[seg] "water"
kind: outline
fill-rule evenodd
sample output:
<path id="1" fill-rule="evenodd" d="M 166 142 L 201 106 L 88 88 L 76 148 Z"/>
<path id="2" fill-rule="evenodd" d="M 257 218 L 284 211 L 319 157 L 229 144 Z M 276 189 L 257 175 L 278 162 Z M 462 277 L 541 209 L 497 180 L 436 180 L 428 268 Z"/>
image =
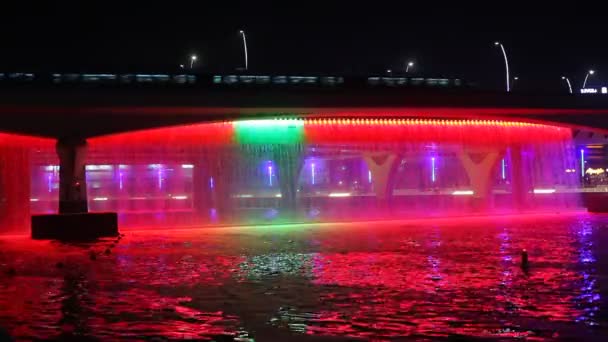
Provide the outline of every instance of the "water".
<path id="1" fill-rule="evenodd" d="M 102 339 L 130 339 L 157 336 L 169 338 L 234 339 L 245 341 L 306 340 L 310 337 L 358 338 L 379 340 L 412 337 L 440 339 L 456 335 L 489 338 L 525 337 L 543 339 L 577 337 L 600 340 L 608 336 L 606 305 L 608 271 L 605 244 L 608 238 L 608 216 L 572 214 L 568 215 L 539 215 L 356 223 L 172 230 L 125 230 L 125 236 L 112 248 L 110 240 L 82 245 L 30 240 L 27 236 L 3 236 L 0 242 L 0 326 L 19 339 L 90 336 Z M 520 266 L 520 250 L 528 249 L 531 267 L 526 273 Z M 8 267 L 14 267 L 17 275 L 6 275 Z M 98 254 L 96 260 L 90 260 L 90 250 Z"/>
<path id="2" fill-rule="evenodd" d="M 87 160 L 87 189 L 90 211 L 117 211 L 122 227 L 179 226 L 345 221 L 396 218 L 435 217 L 521 212 L 560 211 L 580 208 L 577 191 L 581 184 L 579 154 L 574 150 L 570 129 L 501 121 L 389 119 L 292 119 L 288 120 L 263 120 L 200 124 L 126 133 L 90 139 Z M 58 166 L 47 161 L 55 153 L 51 151 L 43 162 L 38 155 L 32 161 L 32 213 L 45 213 L 57 211 Z"/>

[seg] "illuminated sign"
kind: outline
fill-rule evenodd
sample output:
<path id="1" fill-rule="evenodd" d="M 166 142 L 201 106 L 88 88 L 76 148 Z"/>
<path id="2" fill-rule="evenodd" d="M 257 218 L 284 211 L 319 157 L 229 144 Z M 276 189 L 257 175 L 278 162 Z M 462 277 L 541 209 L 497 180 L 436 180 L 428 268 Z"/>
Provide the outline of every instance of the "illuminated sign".
<path id="1" fill-rule="evenodd" d="M 608 87 L 604 86 L 605 87 L 597 88 L 584 88 L 580 89 L 580 93 L 583 94 L 596 94 L 600 93 L 603 94 L 608 94 Z"/>
<path id="2" fill-rule="evenodd" d="M 580 90 L 581 94 L 594 94 L 598 92 L 598 90 L 594 88 L 584 88 Z"/>

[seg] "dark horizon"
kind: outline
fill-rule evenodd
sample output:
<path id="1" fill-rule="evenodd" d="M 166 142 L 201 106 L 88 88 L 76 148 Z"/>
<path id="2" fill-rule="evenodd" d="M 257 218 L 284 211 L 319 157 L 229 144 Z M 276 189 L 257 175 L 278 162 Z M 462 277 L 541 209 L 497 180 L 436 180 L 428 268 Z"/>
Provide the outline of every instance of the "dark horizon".
<path id="1" fill-rule="evenodd" d="M 416 74 L 438 77 L 461 78 L 487 89 L 504 89 L 504 58 L 493 42 L 500 39 L 507 50 L 512 76 L 520 77 L 513 89 L 543 91 L 568 91 L 560 76 L 569 76 L 575 89 L 579 88 L 588 69 L 598 70 L 596 74 L 589 78 L 588 85 L 604 85 L 608 71 L 608 47 L 602 44 L 602 21 L 592 15 L 578 16 L 568 13 L 536 15 L 491 15 L 447 9 L 432 11 L 405 4 L 387 4 L 373 9 L 335 4 L 300 7 L 283 5 L 267 7 L 242 3 L 238 5 L 218 5 L 186 9 L 182 7 L 166 8 L 150 5 L 143 8 L 128 4 L 114 10 L 103 6 L 95 8 L 42 8 L 7 12 L 0 23 L 0 39 L 4 47 L 0 56 L 0 71 L 102 71 L 129 70 L 158 71 L 175 70 L 180 63 L 187 65 L 187 58 L 191 53 L 199 56 L 194 72 L 232 72 L 243 65 L 243 50 L 238 30 L 246 30 L 249 49 L 249 72 L 254 73 L 314 73 L 347 75 L 384 74 L 387 68 L 402 74 L 406 61 L 411 59 L 416 63 L 413 69 Z"/>

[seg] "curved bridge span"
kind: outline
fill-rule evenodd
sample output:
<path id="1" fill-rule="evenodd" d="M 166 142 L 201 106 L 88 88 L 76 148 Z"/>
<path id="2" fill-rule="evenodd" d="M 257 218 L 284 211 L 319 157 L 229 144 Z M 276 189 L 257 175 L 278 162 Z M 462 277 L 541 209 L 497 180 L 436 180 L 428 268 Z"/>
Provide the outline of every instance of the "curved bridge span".
<path id="1" fill-rule="evenodd" d="M 13 199 L 6 213 L 19 213 L 30 197 L 37 212 L 57 211 L 61 214 L 82 214 L 91 211 L 113 211 L 131 219 L 135 225 L 214 222 L 233 223 L 243 222 L 378 219 L 408 216 L 580 209 L 579 188 L 587 170 L 585 150 L 578 151 L 572 140 L 579 130 L 592 131 L 604 138 L 608 131 L 608 102 L 600 97 L 570 96 L 541 96 L 487 93 L 463 89 L 252 89 L 66 88 L 23 88 L 11 88 L 0 93 L 0 132 L 42 137 L 31 140 L 3 139 L 7 148 L 0 165 L 4 165 L 0 188 Z M 40 174 L 31 179 L 31 187 L 46 189 L 33 195 L 14 182 L 14 174 L 28 174 L 33 162 Z M 49 221 L 38 221 L 42 228 L 70 224 L 52 214 Z M 97 218 L 85 219 L 73 228 L 85 223 L 95 225 Z M 177 221 L 159 221 L 158 212 Z"/>
<path id="2" fill-rule="evenodd" d="M 193 123 L 283 116 L 294 117 L 385 117 L 483 119 L 496 119 L 551 124 L 580 129 L 587 129 L 603 133 L 608 132 L 608 100 L 600 96 L 552 96 L 492 93 L 461 89 L 276 89 L 117 89 L 97 89 L 65 88 L 33 89 L 27 88 L 3 89 L 0 93 L 0 131 L 50 137 L 77 137 L 84 138 L 127 131 Z"/>

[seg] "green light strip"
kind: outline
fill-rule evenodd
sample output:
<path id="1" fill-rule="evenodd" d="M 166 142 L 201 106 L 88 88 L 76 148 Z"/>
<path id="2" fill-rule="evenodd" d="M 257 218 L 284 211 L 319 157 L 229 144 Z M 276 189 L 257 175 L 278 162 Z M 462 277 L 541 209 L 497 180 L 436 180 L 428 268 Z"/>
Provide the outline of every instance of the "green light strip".
<path id="1" fill-rule="evenodd" d="M 304 121 L 300 119 L 286 119 L 278 118 L 276 119 L 244 120 L 233 122 L 236 141 L 241 144 L 289 144 L 302 143 L 304 136 Z"/>

